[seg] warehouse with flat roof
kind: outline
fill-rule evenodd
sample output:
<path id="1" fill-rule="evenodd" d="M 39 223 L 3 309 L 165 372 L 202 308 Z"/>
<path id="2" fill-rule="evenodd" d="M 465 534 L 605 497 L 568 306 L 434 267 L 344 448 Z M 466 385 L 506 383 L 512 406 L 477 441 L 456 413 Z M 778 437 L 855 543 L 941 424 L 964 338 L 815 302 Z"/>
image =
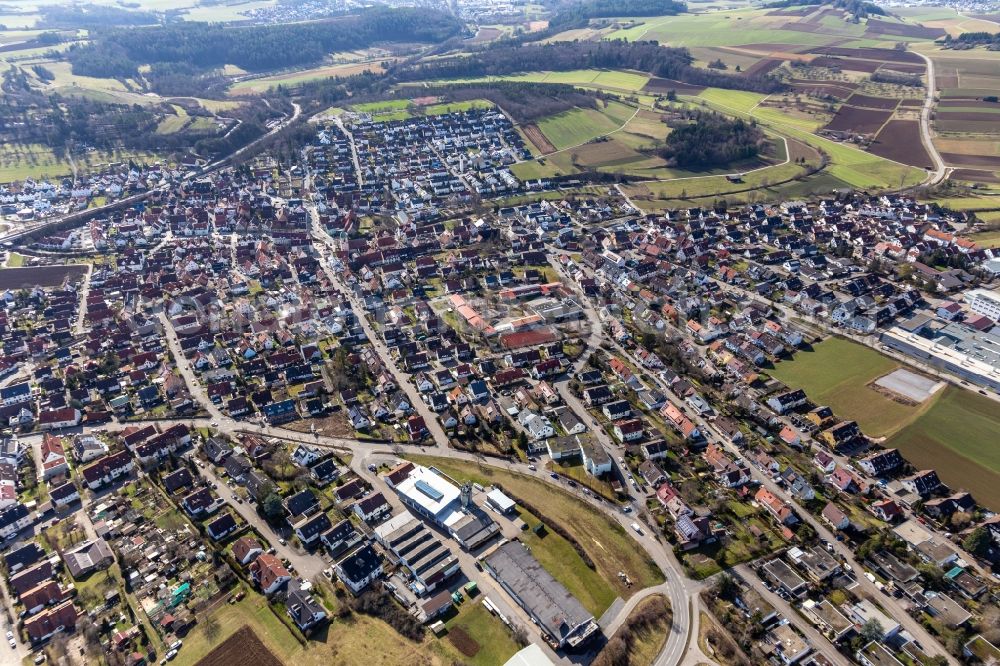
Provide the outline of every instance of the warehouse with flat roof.
<path id="1" fill-rule="evenodd" d="M 578 646 L 597 633 L 599 629 L 593 617 L 567 589 L 547 572 L 524 545 L 517 541 L 510 541 L 503 544 L 483 559 L 484 568 L 525 611 L 539 626 L 552 642 L 562 648 Z"/>

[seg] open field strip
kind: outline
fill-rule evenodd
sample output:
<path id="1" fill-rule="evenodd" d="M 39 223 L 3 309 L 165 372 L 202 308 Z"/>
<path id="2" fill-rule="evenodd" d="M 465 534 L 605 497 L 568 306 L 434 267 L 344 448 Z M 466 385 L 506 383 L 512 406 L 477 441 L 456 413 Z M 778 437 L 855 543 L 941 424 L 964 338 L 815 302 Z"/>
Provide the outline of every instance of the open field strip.
<path id="1" fill-rule="evenodd" d="M 337 77 L 346 77 L 367 72 L 379 71 L 383 69 L 386 62 L 390 62 L 391 58 L 359 63 L 351 63 L 332 65 L 292 72 L 287 74 L 248 79 L 236 82 L 229 88 L 228 95 L 235 96 L 257 94 L 262 93 L 279 86 L 293 86 L 303 83 Z"/>

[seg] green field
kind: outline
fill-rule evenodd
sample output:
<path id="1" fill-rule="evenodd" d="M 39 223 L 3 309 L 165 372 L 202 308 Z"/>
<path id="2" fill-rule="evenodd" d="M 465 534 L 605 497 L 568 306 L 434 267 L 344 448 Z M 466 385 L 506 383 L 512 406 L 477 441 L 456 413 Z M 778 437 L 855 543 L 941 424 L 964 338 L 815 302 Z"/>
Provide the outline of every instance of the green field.
<path id="1" fill-rule="evenodd" d="M 985 248 L 993 248 L 1000 247 L 1000 230 L 992 230 L 970 235 L 968 238 Z"/>
<path id="2" fill-rule="evenodd" d="M 419 643 L 406 639 L 380 620 L 356 612 L 346 619 L 333 619 L 330 624 L 315 634 L 305 647 L 299 644 L 289 630 L 275 614 L 285 612 L 279 609 L 271 610 L 262 596 L 251 591 L 245 599 L 235 604 L 222 604 L 212 612 L 219 625 L 218 634 L 209 638 L 197 624 L 184 638 L 184 644 L 173 663 L 179 666 L 191 666 L 203 658 L 208 652 L 245 625 L 250 627 L 256 635 L 283 663 L 301 666 L 325 666 L 329 664 L 370 664 L 406 666 L 415 663 L 442 666 L 455 663 L 461 655 L 444 639 L 438 639 L 429 634 Z M 457 621 L 467 623 L 475 633 L 474 637 L 482 637 L 487 654 L 502 654 L 509 650 L 509 636 L 506 643 L 497 629 L 506 632 L 506 628 L 495 618 L 489 617 L 496 626 L 492 626 L 476 613 L 459 613 Z M 477 660 L 468 663 L 485 663 Z"/>
<path id="3" fill-rule="evenodd" d="M 621 128 L 633 114 L 635 109 L 619 102 L 609 102 L 605 108 L 591 109 L 574 109 L 545 118 L 537 123 L 539 128 L 558 150 L 564 149 L 582 144 Z"/>
<path id="4" fill-rule="evenodd" d="M 964 489 L 972 493 L 977 501 L 993 511 L 1000 511 L 1000 450 L 997 445 L 1000 428 L 1000 409 L 993 400 L 969 391 L 950 386 L 943 391 L 932 407 L 909 425 L 890 438 L 887 445 L 897 447 L 909 461 L 919 468 L 934 468 L 944 482 L 954 489 Z"/>
<path id="5" fill-rule="evenodd" d="M 456 652 L 455 657 L 461 657 L 460 662 L 472 666 L 491 666 L 504 663 L 519 649 L 507 627 L 482 604 L 483 597 L 481 594 L 463 602 L 450 618 L 444 620 L 449 633 L 461 630 L 479 645 L 479 650 L 474 655 L 466 656 Z M 441 647 L 452 647 L 447 634 L 439 640 Z"/>
<path id="6" fill-rule="evenodd" d="M 803 388 L 814 403 L 831 407 L 839 418 L 856 420 L 868 436 L 886 437 L 885 446 L 895 447 L 917 468 L 935 468 L 946 485 L 971 491 L 978 502 L 994 510 L 1000 510 L 1000 452 L 995 445 L 1000 431 L 1000 413 L 995 402 L 970 391 L 948 386 L 918 407 L 900 404 L 867 387 L 870 382 L 900 366 L 897 362 L 862 345 L 840 338 L 830 338 L 816 345 L 813 351 L 799 351 L 792 360 L 779 363 L 770 374 L 790 387 Z"/>
<path id="7" fill-rule="evenodd" d="M 917 415 L 919 408 L 898 403 L 867 387 L 869 383 L 899 367 L 899 363 L 867 347 L 842 338 L 830 338 L 814 346 L 812 351 L 798 351 L 792 360 L 779 362 L 770 374 L 792 388 L 803 388 L 813 403 L 830 406 L 839 418 L 856 420 L 866 434 L 876 437 L 891 434 L 906 425 Z"/>
<path id="8" fill-rule="evenodd" d="M 762 125 L 772 128 L 790 137 L 796 138 L 826 153 L 830 160 L 826 172 L 849 186 L 860 188 L 894 188 L 918 184 L 925 178 L 923 170 L 888 160 L 866 152 L 851 145 L 834 141 L 817 136 L 804 127 L 801 119 L 784 117 L 773 109 L 756 106 L 764 96 L 754 93 L 708 88 L 693 99 L 702 99 L 711 107 L 730 115 L 754 118 Z"/>
<path id="9" fill-rule="evenodd" d="M 859 37 L 855 41 L 868 45 L 876 44 L 879 40 L 861 38 L 862 26 L 850 26 L 843 23 L 827 27 L 827 34 L 782 29 L 783 25 L 794 20 L 792 16 L 767 16 L 769 10 L 759 9 L 743 9 L 734 11 L 719 11 L 650 18 L 636 18 L 640 23 L 636 26 L 609 34 L 606 38 L 632 41 L 653 40 L 674 47 L 702 47 L 731 46 L 749 44 L 801 45 L 816 46 L 829 44 L 845 37 Z"/>
<path id="10" fill-rule="evenodd" d="M 431 83 L 465 83 L 472 82 L 511 81 L 534 83 L 561 83 L 586 88 L 601 89 L 620 92 L 639 92 L 651 78 L 648 74 L 628 71 L 615 70 L 585 69 L 583 70 L 555 71 L 538 71 L 506 76 L 496 76 L 461 79 L 449 79 Z"/>
<path id="11" fill-rule="evenodd" d="M 419 464 L 432 465 L 455 479 L 478 482 L 484 485 L 500 483 L 510 492 L 537 507 L 554 520 L 558 520 L 567 531 L 577 539 L 596 567 L 596 571 L 588 568 L 569 542 L 549 529 L 543 538 L 530 531 L 523 533 L 521 538 L 541 564 L 592 612 L 599 617 L 617 596 L 627 599 L 638 590 L 663 582 L 662 572 L 620 525 L 567 493 L 544 482 L 494 467 L 450 459 L 414 455 L 409 457 Z M 625 587 L 616 575 L 623 570 L 635 584 L 630 588 Z M 537 524 L 537 519 L 526 513 L 521 515 L 531 527 Z"/>
<path id="12" fill-rule="evenodd" d="M 24 180 L 30 178 L 52 178 L 72 175 L 72 168 L 68 160 L 58 158 L 51 149 L 40 144 L 8 144 L 0 145 L 0 183 Z M 119 161 L 131 158 L 144 162 L 156 161 L 157 157 L 151 154 L 141 154 L 128 151 L 122 151 L 118 153 L 90 152 L 74 156 L 78 173 L 88 172 L 112 161 Z"/>
<path id="13" fill-rule="evenodd" d="M 424 114 L 430 116 L 461 112 L 477 109 L 488 109 L 494 107 L 493 103 L 487 100 L 470 100 L 459 102 L 451 102 L 435 104 L 424 107 Z"/>
<path id="14" fill-rule="evenodd" d="M 157 134 L 170 134 L 175 133 L 183 129 L 190 122 L 190 117 L 186 110 L 180 105 L 171 105 L 174 111 L 174 115 L 168 115 L 163 118 L 158 125 L 156 131 Z"/>

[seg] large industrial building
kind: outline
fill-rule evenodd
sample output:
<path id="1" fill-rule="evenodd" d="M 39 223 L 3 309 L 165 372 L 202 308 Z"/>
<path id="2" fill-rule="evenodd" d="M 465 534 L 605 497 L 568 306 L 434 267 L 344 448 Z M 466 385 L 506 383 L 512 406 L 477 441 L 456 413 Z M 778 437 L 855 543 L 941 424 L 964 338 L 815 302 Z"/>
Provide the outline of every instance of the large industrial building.
<path id="1" fill-rule="evenodd" d="M 558 648 L 574 648 L 585 642 L 599 630 L 594 618 L 568 590 L 547 572 L 524 545 L 516 540 L 502 544 L 482 560 L 484 568 L 529 615 Z"/>
<path id="2" fill-rule="evenodd" d="M 374 531 L 376 539 L 385 549 L 391 553 L 398 563 L 409 571 L 411 579 L 409 586 L 418 596 L 423 596 L 432 592 L 459 570 L 459 562 L 448 546 L 421 521 L 408 511 L 404 511 L 376 527 Z"/>
<path id="3" fill-rule="evenodd" d="M 995 328 L 988 332 L 982 332 L 960 323 L 945 323 L 918 315 L 883 332 L 879 338 L 883 344 L 978 385 L 1000 391 L 1000 332 Z"/>
<path id="4" fill-rule="evenodd" d="M 385 475 L 386 482 L 397 492 L 401 501 L 417 515 L 431 521 L 445 530 L 465 549 L 474 550 L 485 543 L 500 531 L 499 526 L 483 511 L 471 501 L 471 487 L 459 488 L 433 469 L 405 462 Z"/>

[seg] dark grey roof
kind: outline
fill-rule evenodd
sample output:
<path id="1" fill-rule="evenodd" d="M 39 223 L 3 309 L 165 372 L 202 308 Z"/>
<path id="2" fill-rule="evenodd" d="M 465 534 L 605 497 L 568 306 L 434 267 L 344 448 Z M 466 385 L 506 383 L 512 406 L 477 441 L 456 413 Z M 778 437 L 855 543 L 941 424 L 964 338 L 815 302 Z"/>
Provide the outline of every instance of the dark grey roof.
<path id="1" fill-rule="evenodd" d="M 562 638 L 572 633 L 581 626 L 593 621 L 593 617 L 566 588 L 552 577 L 520 542 L 512 541 L 502 545 L 486 558 L 485 563 L 500 582 L 514 593 L 523 606 L 542 626 L 544 630 L 552 636 Z"/>
<path id="2" fill-rule="evenodd" d="M 374 549 L 369 545 L 365 545 L 349 556 L 340 561 L 337 566 L 347 580 L 352 581 L 359 581 L 363 580 L 377 570 L 381 563 L 381 559 Z"/>

